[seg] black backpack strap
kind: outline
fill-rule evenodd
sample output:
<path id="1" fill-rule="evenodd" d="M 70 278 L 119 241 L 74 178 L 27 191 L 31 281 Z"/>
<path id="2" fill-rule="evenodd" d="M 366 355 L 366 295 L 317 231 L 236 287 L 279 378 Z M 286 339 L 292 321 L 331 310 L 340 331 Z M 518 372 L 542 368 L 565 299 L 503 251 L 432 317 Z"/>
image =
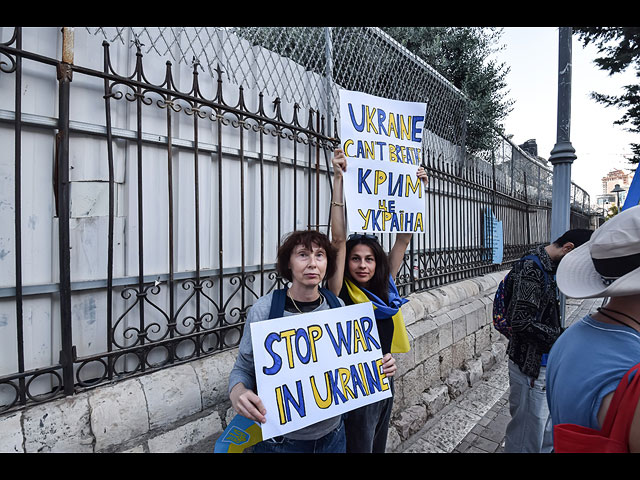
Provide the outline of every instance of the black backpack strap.
<path id="1" fill-rule="evenodd" d="M 270 319 L 279 318 L 283 317 L 285 304 L 287 287 L 282 288 L 284 289 L 278 289 L 273 291 L 270 313 L 268 318 Z"/>
<path id="2" fill-rule="evenodd" d="M 327 301 L 331 309 L 332 308 L 339 308 L 342 306 L 339 301 L 337 296 L 330 290 L 326 288 L 320 287 L 320 291 Z"/>

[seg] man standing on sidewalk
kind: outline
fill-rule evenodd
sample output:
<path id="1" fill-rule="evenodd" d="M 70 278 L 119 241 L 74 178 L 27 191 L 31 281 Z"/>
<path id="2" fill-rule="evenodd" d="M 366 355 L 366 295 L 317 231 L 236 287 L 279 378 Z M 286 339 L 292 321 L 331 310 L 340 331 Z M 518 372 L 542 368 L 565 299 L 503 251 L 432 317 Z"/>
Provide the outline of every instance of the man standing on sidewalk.
<path id="1" fill-rule="evenodd" d="M 508 347 L 510 388 L 509 401 L 511 420 L 507 426 L 505 440 L 505 453 L 547 453 L 552 451 L 552 428 L 545 392 L 546 358 L 553 344 L 562 332 L 558 297 L 555 274 L 558 265 L 565 255 L 589 240 L 592 230 L 577 229 L 568 231 L 554 242 L 546 246 L 540 246 L 530 252 L 536 258 L 529 258 L 516 262 L 506 281 L 505 288 L 510 294 L 506 312 L 512 329 Z"/>

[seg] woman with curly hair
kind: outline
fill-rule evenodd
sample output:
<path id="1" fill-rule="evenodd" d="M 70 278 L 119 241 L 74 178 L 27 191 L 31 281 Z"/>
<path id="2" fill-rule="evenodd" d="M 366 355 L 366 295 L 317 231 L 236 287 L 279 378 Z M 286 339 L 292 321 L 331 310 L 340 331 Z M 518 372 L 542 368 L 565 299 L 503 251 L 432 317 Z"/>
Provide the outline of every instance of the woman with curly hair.
<path id="1" fill-rule="evenodd" d="M 229 394 L 232 405 L 238 414 L 260 423 L 265 423 L 266 412 L 263 404 L 256 392 L 256 380 L 254 370 L 254 360 L 251 337 L 251 324 L 268 319 L 319 311 L 344 306 L 343 302 L 330 291 L 320 286 L 325 277 L 333 275 L 336 269 L 336 253 L 327 236 L 320 232 L 309 230 L 292 232 L 278 250 L 277 269 L 280 276 L 291 283 L 289 287 L 274 291 L 258 299 L 250 308 L 238 350 L 238 356 L 229 377 Z M 290 433 L 263 441 L 253 447 L 254 453 L 343 453 L 345 449 L 345 437 L 342 416 L 338 415 Z"/>

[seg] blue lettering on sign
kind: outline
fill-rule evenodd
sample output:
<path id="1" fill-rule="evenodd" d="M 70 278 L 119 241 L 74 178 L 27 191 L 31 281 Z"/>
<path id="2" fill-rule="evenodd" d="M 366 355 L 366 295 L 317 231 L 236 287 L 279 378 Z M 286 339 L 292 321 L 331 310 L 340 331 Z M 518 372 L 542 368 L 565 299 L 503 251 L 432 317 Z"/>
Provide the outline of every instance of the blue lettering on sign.
<path id="1" fill-rule="evenodd" d="M 368 194 L 372 193 L 366 182 L 366 180 L 371 171 L 370 169 L 367 169 L 364 173 L 362 168 L 358 168 L 358 193 L 362 193 L 362 188 L 364 185 L 364 188 Z"/>
<path id="2" fill-rule="evenodd" d="M 351 121 L 354 127 L 358 132 L 362 132 L 364 128 L 365 122 L 365 105 L 362 105 L 362 121 L 359 125 L 356 121 L 354 116 L 353 107 L 351 103 L 349 103 L 348 106 L 349 113 L 350 115 Z"/>
<path id="3" fill-rule="evenodd" d="M 278 354 L 273 351 L 273 343 L 281 340 L 281 336 L 277 333 L 270 333 L 265 340 L 265 348 L 266 350 L 272 358 L 274 363 L 270 368 L 263 367 L 264 374 L 269 375 L 273 375 L 277 373 L 281 368 L 282 364 L 282 358 Z"/>
<path id="4" fill-rule="evenodd" d="M 346 321 L 346 330 L 347 328 L 346 337 L 340 322 L 336 326 L 336 330 L 337 341 L 327 324 L 325 324 L 325 328 L 329 334 L 331 341 L 337 356 L 340 357 L 342 356 L 342 345 L 344 345 L 347 354 L 351 354 L 351 320 Z"/>
<path id="5" fill-rule="evenodd" d="M 424 116 L 414 116 L 412 119 L 412 129 L 411 127 L 412 133 L 412 141 L 417 142 L 421 141 L 421 138 L 419 138 L 419 134 L 420 134 L 422 130 L 421 129 L 417 127 L 417 123 L 422 121 L 424 120 Z"/>

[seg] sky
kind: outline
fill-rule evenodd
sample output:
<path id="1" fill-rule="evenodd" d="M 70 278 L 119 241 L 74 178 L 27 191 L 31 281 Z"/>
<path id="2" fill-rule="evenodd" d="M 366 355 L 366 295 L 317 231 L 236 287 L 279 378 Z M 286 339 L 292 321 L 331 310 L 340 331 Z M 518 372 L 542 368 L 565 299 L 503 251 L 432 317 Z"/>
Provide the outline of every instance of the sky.
<path id="1" fill-rule="evenodd" d="M 630 156 L 630 142 L 640 143 L 637 135 L 626 131 L 624 126 L 613 125 L 625 111 L 603 105 L 590 98 L 590 92 L 618 95 L 622 92 L 622 86 L 636 82 L 633 69 L 611 76 L 592 63 L 598 52 L 594 46 L 583 47 L 581 41 L 574 35 L 572 41 L 572 72 L 570 140 L 578 158 L 572 164 L 572 181 L 587 191 L 593 204 L 602 191 L 601 178 L 614 168 L 626 169 L 627 173 L 630 165 L 623 156 Z M 505 27 L 499 42 L 506 47 L 496 55 L 512 69 L 506 78 L 508 97 L 515 102 L 512 111 L 504 122 L 506 135 L 513 135 L 512 141 L 518 146 L 530 139 L 536 139 L 539 156 L 548 159 L 556 142 L 557 124 L 558 58 L 558 27 Z"/>

